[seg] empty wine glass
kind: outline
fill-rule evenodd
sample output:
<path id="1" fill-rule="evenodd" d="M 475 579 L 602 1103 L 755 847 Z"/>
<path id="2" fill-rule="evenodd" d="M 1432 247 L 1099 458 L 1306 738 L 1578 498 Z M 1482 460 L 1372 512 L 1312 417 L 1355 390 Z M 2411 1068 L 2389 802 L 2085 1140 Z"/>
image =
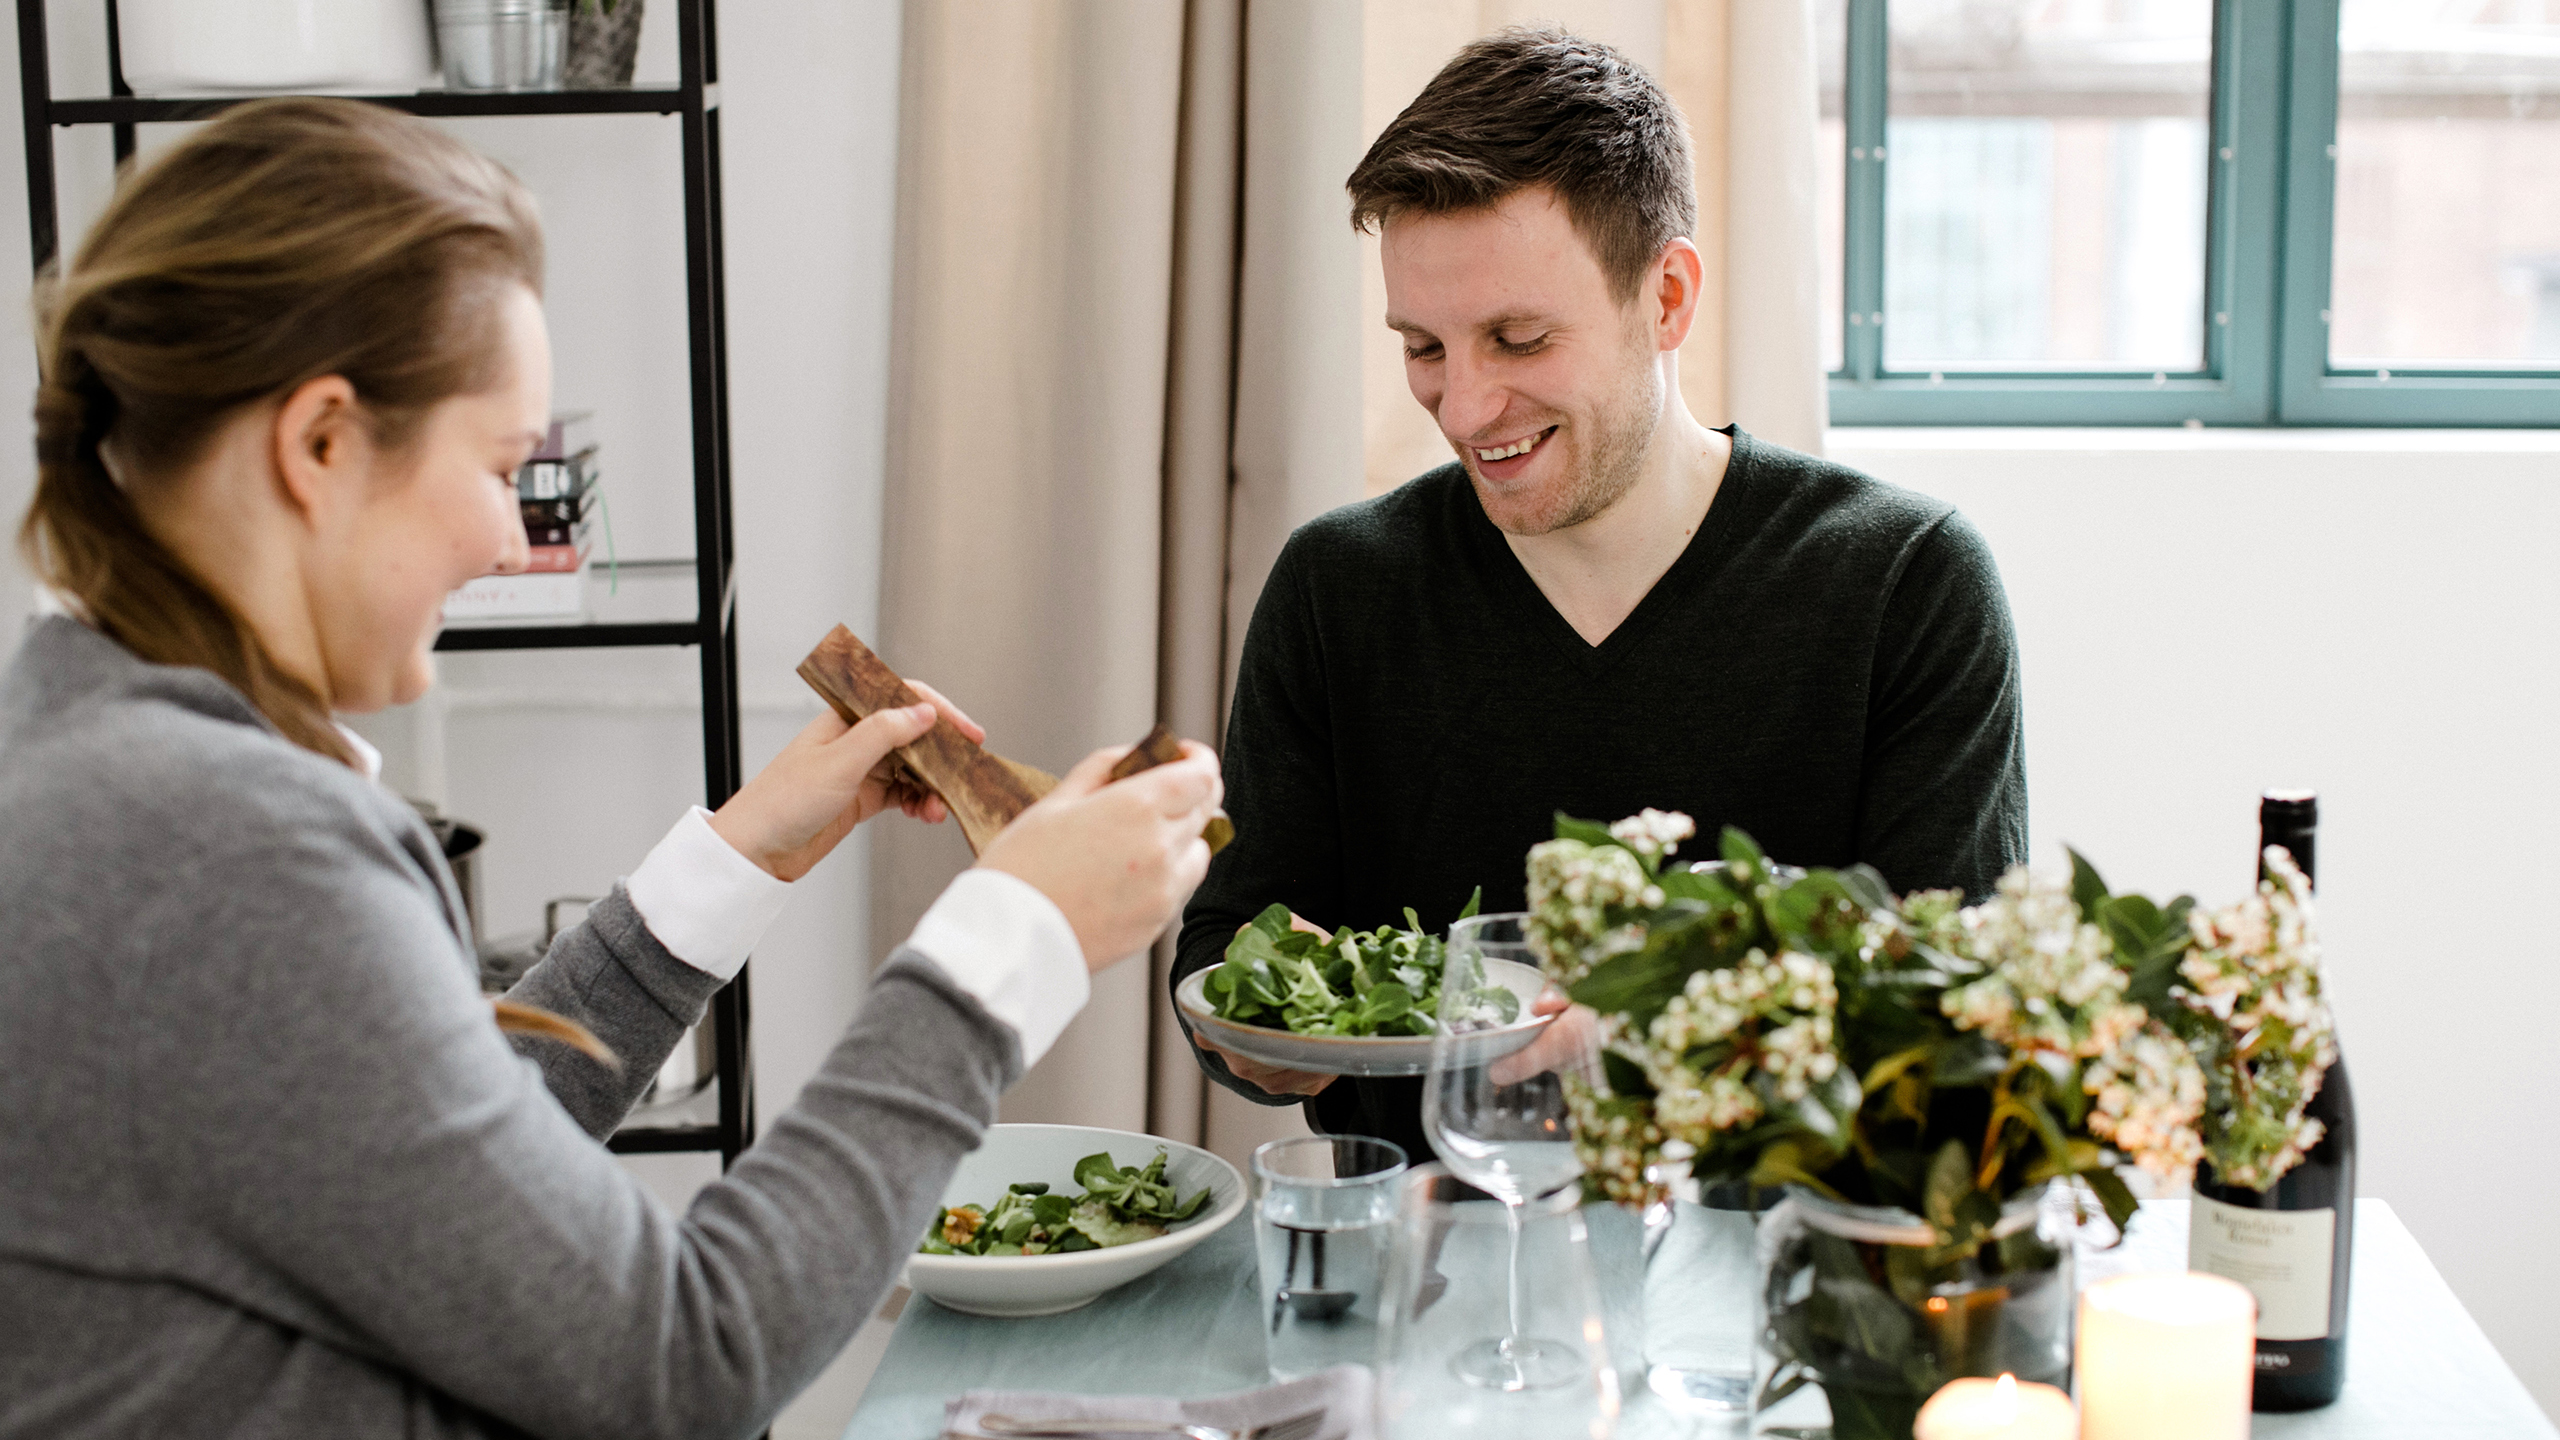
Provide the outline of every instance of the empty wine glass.
<path id="1" fill-rule="evenodd" d="M 1476 916 L 1452 926 L 1441 993 L 1441 1014 L 1422 1100 L 1426 1134 L 1449 1172 L 1501 1202 L 1509 1231 L 1506 1329 L 1461 1350 L 1451 1363 L 1461 1379 L 1478 1386 L 1509 1391 L 1558 1387 L 1588 1380 L 1588 1357 L 1575 1339 L 1528 1334 L 1520 1285 L 1521 1208 L 1578 1184 L 1582 1169 L 1572 1146 L 1566 1082 L 1598 1080 L 1598 1034 L 1587 1012 L 1568 1012 L 1549 1022 L 1526 1048 L 1515 1048 L 1518 1036 L 1484 1028 L 1479 996 L 1490 964 L 1537 964 L 1526 938 L 1524 913 Z"/>

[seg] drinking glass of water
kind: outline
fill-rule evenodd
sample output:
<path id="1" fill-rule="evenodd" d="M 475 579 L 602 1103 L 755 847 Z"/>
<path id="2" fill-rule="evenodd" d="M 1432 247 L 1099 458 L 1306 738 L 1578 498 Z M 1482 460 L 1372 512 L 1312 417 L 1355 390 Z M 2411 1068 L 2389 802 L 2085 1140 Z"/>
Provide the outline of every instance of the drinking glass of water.
<path id="1" fill-rule="evenodd" d="M 1536 965 L 1521 912 L 1472 917 L 1451 927 L 1442 993 L 1443 1012 L 1422 1097 L 1425 1131 L 1449 1173 L 1500 1201 L 1508 1229 L 1504 1329 L 1460 1351 L 1453 1363 L 1467 1383 L 1508 1392 L 1576 1385 L 1589 1379 L 1589 1356 L 1574 1336 L 1532 1334 L 1524 1319 L 1532 1309 L 1522 1291 L 1519 1242 L 1524 1208 L 1578 1185 L 1582 1169 L 1572 1147 L 1568 1087 L 1599 1081 L 1599 1036 L 1589 1012 L 1569 1011 L 1556 1017 L 1527 1048 L 1502 1054 L 1480 1034 L 1458 1029 L 1459 1015 L 1488 958 Z"/>
<path id="2" fill-rule="evenodd" d="M 1396 1219 L 1397 1181 L 1406 1170 L 1406 1154 L 1394 1143 L 1362 1136 L 1305 1136 L 1264 1143 L 1252 1156 L 1253 1215 L 1270 1374 L 1276 1382 L 1301 1377 L 1341 1363 L 1369 1364 L 1376 1354 L 1381 1272 Z"/>

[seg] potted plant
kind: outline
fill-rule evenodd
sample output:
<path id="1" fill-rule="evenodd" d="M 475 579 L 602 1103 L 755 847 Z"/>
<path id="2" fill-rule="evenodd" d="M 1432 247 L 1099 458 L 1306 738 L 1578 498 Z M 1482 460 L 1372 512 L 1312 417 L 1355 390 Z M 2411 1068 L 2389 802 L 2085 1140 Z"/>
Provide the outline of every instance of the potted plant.
<path id="1" fill-rule="evenodd" d="M 632 84 L 643 17 L 643 0 L 576 0 L 570 18 L 562 83 L 569 89 L 623 88 Z"/>
<path id="2" fill-rule="evenodd" d="M 1551 977 L 1601 1016 L 1605 1084 L 1578 1086 L 1572 1103 L 1588 1187 L 1625 1204 L 1659 1199 L 1680 1174 L 1783 1188 L 1785 1199 L 1761 1223 L 1761 1316 L 1754 1410 L 1828 1425 L 1838 1440 L 1902 1440 L 1926 1397 L 1955 1376 L 2004 1373 L 2067 1385 L 2072 1307 L 2069 1234 L 2090 1195 L 2120 1229 L 2137 1205 L 2116 1167 L 2132 1163 L 2166 1181 L 2184 1180 L 2209 1153 L 2221 1174 L 2279 1174 L 2316 1138 L 2300 1114 L 2333 1055 L 2305 882 L 2278 849 L 2260 894 L 2216 915 L 2111 892 L 2076 853 L 2068 879 L 2015 867 L 1980 905 L 1948 890 L 1895 896 L 1871 868 L 1800 870 L 1772 863 L 1744 833 L 1727 829 L 1716 861 L 1670 863 L 1694 828 L 1686 816 L 1653 811 L 1606 826 L 1565 817 L 1528 859 L 1531 936 Z"/>

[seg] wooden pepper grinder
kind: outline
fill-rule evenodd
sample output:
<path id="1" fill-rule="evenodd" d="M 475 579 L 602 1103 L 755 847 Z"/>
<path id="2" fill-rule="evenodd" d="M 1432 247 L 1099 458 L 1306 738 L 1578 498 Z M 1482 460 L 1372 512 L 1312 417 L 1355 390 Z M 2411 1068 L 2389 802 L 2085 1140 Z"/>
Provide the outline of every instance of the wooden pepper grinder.
<path id="1" fill-rule="evenodd" d="M 976 855 L 1008 824 L 1058 784 L 1057 776 L 989 752 L 961 732 L 946 718 L 939 718 L 931 731 L 893 753 L 912 778 L 943 800 Z M 850 725 L 879 710 L 921 704 L 922 698 L 860 640 L 841 624 L 831 631 L 798 667 L 798 673 Z M 1109 778 L 1114 782 L 1181 757 L 1179 743 L 1160 722 L 1112 770 Z M 1215 814 L 1202 834 L 1214 854 L 1234 836 L 1233 824 L 1222 811 Z"/>

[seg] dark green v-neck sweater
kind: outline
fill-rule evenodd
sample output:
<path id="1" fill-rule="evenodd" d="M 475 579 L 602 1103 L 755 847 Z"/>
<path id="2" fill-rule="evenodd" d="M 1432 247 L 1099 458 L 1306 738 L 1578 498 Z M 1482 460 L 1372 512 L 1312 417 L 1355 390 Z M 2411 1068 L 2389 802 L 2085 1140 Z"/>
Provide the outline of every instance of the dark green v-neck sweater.
<path id="1" fill-rule="evenodd" d="M 2026 850 L 2021 681 L 2004 591 L 1986 544 L 1952 507 L 1735 431 L 1733 459 L 1706 518 L 1677 561 L 1601 645 L 1588 645 L 1542 595 L 1453 463 L 1375 499 L 1334 510 L 1296 531 L 1275 565 L 1248 628 L 1222 761 L 1237 833 L 1188 907 L 1173 978 L 1218 961 L 1237 927 L 1275 901 L 1324 926 L 1400 924 L 1403 907 L 1444 928 L 1480 883 L 1488 912 L 1525 905 L 1525 852 L 1550 835 L 1556 811 L 1607 822 L 1650 806 L 1689 813 L 1701 832 L 1683 854 L 1710 855 L 1722 826 L 1737 825 L 1789 864 L 1873 864 L 1897 890 L 1954 885 L 1979 896 Z M 1317 1129 L 1382 1135 L 1424 1159 L 1416 1081 L 1343 1081 L 1308 1103 Z M 1218 1081 L 1264 1103 L 1287 1103 L 1240 1082 L 1203 1054 Z"/>

